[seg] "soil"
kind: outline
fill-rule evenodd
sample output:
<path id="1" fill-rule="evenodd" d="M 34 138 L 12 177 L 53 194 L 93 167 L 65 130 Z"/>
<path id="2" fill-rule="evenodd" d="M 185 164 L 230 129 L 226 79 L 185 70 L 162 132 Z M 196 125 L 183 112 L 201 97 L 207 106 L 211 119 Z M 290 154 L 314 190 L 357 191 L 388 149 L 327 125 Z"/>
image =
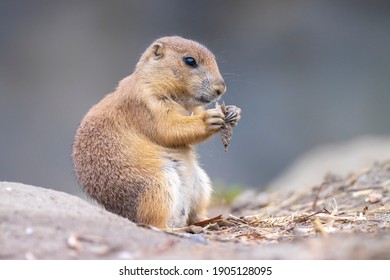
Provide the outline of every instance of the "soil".
<path id="1" fill-rule="evenodd" d="M 181 230 L 162 230 L 143 225 L 138 225 L 74 196 L 65 193 L 18 183 L 0 182 L 0 259 L 390 259 L 390 161 L 386 161 L 347 176 L 328 175 L 320 185 L 296 191 L 273 191 L 258 193 L 251 191 L 237 199 L 233 204 L 229 215 L 221 216 Z"/>

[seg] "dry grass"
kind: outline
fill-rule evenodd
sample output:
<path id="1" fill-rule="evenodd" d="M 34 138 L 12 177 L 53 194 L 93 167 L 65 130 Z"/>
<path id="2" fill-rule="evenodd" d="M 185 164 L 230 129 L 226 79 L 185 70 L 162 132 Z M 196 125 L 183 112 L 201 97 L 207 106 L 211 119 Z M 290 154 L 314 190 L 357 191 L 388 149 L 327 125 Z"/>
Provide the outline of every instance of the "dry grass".
<path id="1" fill-rule="evenodd" d="M 328 235 L 342 232 L 349 233 L 363 232 L 371 235 L 390 230 L 390 161 L 376 164 L 368 169 L 342 177 L 329 174 L 321 185 L 299 192 L 285 193 L 270 193 L 268 206 L 258 209 L 238 209 L 238 214 L 225 218 L 219 216 L 187 228 L 186 231 L 200 234 L 209 239 L 213 240 L 258 243 L 275 243 L 289 241 L 298 238 L 305 238 L 317 236 L 327 237 Z"/>

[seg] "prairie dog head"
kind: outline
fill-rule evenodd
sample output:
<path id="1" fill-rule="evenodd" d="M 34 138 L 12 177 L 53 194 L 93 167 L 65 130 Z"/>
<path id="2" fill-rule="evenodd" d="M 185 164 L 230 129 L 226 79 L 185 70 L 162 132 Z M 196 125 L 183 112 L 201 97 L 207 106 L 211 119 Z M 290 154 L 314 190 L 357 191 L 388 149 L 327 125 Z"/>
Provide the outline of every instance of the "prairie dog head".
<path id="1" fill-rule="evenodd" d="M 137 63 L 136 72 L 140 73 L 143 81 L 151 87 L 156 94 L 161 94 L 161 97 L 170 98 L 179 103 L 185 107 L 203 106 L 218 99 L 226 90 L 226 86 L 218 68 L 215 57 L 212 52 L 202 45 L 196 42 L 176 36 L 160 38 L 151 44 L 141 57 L 139 62 Z"/>

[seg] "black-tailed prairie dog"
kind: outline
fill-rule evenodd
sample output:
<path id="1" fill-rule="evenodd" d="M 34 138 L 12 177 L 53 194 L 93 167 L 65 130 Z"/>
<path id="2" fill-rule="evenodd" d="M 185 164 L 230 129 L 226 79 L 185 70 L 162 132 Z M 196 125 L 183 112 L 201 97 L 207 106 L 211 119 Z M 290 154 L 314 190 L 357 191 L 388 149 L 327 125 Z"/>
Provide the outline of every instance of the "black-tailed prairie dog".
<path id="1" fill-rule="evenodd" d="M 160 38 L 151 44 L 142 55 L 133 73 L 121 81 L 115 91 L 106 96 L 85 115 L 76 133 L 73 149 L 73 159 L 76 177 L 87 193 L 108 210 L 138 223 L 143 223 L 163 228 L 180 227 L 205 219 L 211 188 L 209 177 L 198 163 L 194 146 L 219 132 L 225 121 L 225 116 L 220 108 L 204 109 L 206 105 L 215 101 L 226 91 L 225 83 L 220 73 L 214 56 L 207 48 L 196 42 L 179 37 L 178 36 Z M 230 113 L 229 122 L 234 126 L 240 118 L 240 109 L 235 106 L 226 106 Z"/>

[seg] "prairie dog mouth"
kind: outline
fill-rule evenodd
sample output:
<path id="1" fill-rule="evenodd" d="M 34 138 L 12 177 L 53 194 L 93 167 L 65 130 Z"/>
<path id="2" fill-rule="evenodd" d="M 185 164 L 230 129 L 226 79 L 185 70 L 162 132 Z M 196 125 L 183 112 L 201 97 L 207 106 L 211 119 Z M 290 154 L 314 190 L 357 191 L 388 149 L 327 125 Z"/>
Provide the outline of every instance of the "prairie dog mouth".
<path id="1" fill-rule="evenodd" d="M 217 101 L 220 97 L 221 96 L 218 96 L 214 97 L 209 95 L 203 94 L 202 95 L 194 97 L 195 100 L 203 104 L 206 104 Z"/>
<path id="2" fill-rule="evenodd" d="M 199 97 L 195 97 L 195 99 L 201 103 L 207 104 L 211 102 L 213 100 L 211 100 L 205 96 L 203 95 Z"/>

